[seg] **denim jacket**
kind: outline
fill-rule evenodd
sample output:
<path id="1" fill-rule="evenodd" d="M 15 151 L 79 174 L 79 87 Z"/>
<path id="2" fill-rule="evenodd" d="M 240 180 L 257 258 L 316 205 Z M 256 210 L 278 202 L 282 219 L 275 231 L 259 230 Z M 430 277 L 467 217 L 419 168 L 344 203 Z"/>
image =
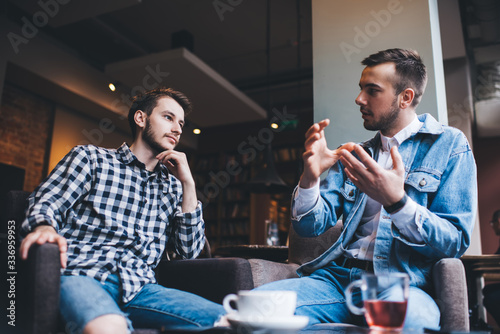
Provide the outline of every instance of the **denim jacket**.
<path id="1" fill-rule="evenodd" d="M 441 125 L 430 114 L 423 114 L 418 117 L 423 124 L 420 130 L 402 143 L 399 148 L 405 168 L 405 191 L 417 204 L 415 219 L 420 233 L 423 239 L 423 243 L 414 243 L 401 234 L 391 219 L 391 215 L 382 208 L 374 247 L 374 273 L 391 272 L 405 272 L 409 274 L 412 285 L 426 289 L 433 263 L 444 257 L 461 257 L 469 246 L 477 209 L 477 184 L 475 160 L 465 135 L 457 129 Z M 298 270 L 299 275 L 307 274 L 330 263 L 344 253 L 351 241 L 363 214 L 367 198 L 346 176 L 343 165 L 338 161 L 329 171 L 327 176 L 320 184 L 320 197 L 315 207 L 304 215 L 292 218 L 293 227 L 298 234 L 305 237 L 317 236 L 336 224 L 340 217 L 343 221 L 343 228 L 340 237 L 330 248 L 317 258 L 302 265 Z M 373 138 L 361 144 L 377 160 L 380 143 L 380 133 Z"/>

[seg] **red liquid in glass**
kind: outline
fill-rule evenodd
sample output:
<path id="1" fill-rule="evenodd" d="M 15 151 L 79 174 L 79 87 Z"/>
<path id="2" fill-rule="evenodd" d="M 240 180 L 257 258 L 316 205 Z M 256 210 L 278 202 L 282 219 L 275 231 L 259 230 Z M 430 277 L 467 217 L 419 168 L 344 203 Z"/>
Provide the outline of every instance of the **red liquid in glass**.
<path id="1" fill-rule="evenodd" d="M 403 327 L 407 306 L 407 301 L 398 302 L 378 300 L 368 300 L 363 302 L 366 310 L 365 317 L 369 327 L 383 329 L 398 329 Z"/>

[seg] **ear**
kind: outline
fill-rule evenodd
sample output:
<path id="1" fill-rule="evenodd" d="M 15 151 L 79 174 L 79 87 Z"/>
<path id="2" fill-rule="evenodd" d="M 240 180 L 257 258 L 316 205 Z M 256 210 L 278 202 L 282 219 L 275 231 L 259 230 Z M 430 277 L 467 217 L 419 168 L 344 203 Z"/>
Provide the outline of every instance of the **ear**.
<path id="1" fill-rule="evenodd" d="M 141 110 L 137 110 L 134 115 L 134 120 L 136 124 L 140 129 L 144 129 L 146 125 L 147 114 Z"/>
<path id="2" fill-rule="evenodd" d="M 400 93 L 400 97 L 399 106 L 401 109 L 405 109 L 411 106 L 412 103 L 415 96 L 415 92 L 412 88 L 408 88 L 406 89 Z"/>

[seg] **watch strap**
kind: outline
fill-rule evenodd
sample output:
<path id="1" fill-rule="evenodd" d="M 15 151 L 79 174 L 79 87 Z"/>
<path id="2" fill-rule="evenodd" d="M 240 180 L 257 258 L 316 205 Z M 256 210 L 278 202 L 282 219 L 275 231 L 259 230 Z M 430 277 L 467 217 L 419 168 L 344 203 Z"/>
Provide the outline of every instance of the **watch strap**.
<path id="1" fill-rule="evenodd" d="M 386 211 L 386 212 L 390 214 L 395 212 L 399 210 L 406 204 L 408 197 L 406 193 L 405 193 L 402 199 L 395 203 L 389 206 L 384 206 L 384 208 Z"/>

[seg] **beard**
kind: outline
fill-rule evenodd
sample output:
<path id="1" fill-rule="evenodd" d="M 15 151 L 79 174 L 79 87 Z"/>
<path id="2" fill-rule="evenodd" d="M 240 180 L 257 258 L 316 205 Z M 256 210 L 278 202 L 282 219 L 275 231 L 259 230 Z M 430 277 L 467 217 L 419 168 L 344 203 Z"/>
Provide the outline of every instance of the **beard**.
<path id="1" fill-rule="evenodd" d="M 156 153 L 154 154 L 158 154 L 170 148 L 166 147 L 165 147 L 159 142 L 154 138 L 154 135 L 149 119 L 146 119 L 146 124 L 144 132 L 142 134 L 142 138 L 145 143 Z"/>
<path id="2" fill-rule="evenodd" d="M 379 131 L 383 132 L 391 128 L 398 118 L 400 111 L 397 105 L 397 98 L 395 98 L 392 103 L 390 108 L 388 112 L 382 115 L 379 120 L 369 123 L 365 121 L 363 124 L 366 130 L 375 131 Z"/>

